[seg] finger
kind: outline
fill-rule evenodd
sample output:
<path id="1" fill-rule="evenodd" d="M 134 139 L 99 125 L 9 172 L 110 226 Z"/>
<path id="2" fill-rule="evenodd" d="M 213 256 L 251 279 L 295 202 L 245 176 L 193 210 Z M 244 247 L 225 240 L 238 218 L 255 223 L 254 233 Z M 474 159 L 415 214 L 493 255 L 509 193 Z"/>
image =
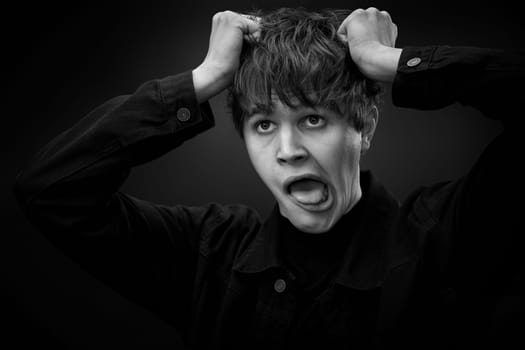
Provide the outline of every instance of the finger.
<path id="1" fill-rule="evenodd" d="M 339 40 L 343 43 L 347 43 L 347 38 L 346 33 L 342 34 L 344 33 L 337 33 L 337 36 Z"/>
<path id="2" fill-rule="evenodd" d="M 256 41 L 260 35 L 260 24 L 261 18 L 256 16 L 250 15 L 241 14 L 242 20 L 241 27 L 244 34 L 244 38 L 250 42 Z"/>
<path id="3" fill-rule="evenodd" d="M 341 24 L 337 30 L 337 36 L 342 42 L 346 42 L 346 29 L 345 24 L 346 18 Z"/>
<path id="4" fill-rule="evenodd" d="M 254 34 L 245 34 L 243 35 L 243 39 L 250 43 L 254 43 L 258 42 L 259 36 L 259 32 L 255 32 Z"/>
<path id="5" fill-rule="evenodd" d="M 257 16 L 245 14 L 239 14 L 242 16 L 245 18 L 246 18 L 254 22 L 259 23 L 260 23 L 261 18 Z"/>
<path id="6" fill-rule="evenodd" d="M 352 18 L 357 15 L 361 15 L 365 13 L 367 11 L 361 8 L 359 8 L 351 12 L 351 14 L 347 17 L 348 19 Z"/>
<path id="7" fill-rule="evenodd" d="M 344 19 L 342 23 L 340 25 L 337 31 L 337 35 L 340 40 L 344 42 L 348 41 L 347 40 L 347 34 L 346 25 L 348 22 L 350 18 L 350 16 L 348 16 L 348 17 Z"/>
<path id="8" fill-rule="evenodd" d="M 392 21 L 393 29 L 393 47 L 395 47 L 395 43 L 397 39 L 398 35 L 398 26 L 394 23 Z"/>
<path id="9" fill-rule="evenodd" d="M 241 14 L 243 27 L 243 30 L 245 30 L 245 34 L 253 34 L 259 30 L 260 28 L 260 24 L 261 18 L 256 16 Z"/>
<path id="10" fill-rule="evenodd" d="M 338 36 L 340 39 L 346 42 L 347 35 L 346 30 L 347 24 L 356 16 L 362 15 L 365 13 L 365 9 L 360 8 L 351 12 L 343 21 L 337 30 Z"/>

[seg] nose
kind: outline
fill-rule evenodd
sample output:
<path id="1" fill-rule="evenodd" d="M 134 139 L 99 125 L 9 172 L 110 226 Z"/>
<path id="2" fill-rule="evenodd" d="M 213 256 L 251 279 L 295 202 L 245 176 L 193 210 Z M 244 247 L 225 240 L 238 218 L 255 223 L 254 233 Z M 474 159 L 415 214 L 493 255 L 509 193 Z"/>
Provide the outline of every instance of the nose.
<path id="1" fill-rule="evenodd" d="M 303 144 L 301 138 L 293 129 L 289 128 L 281 128 L 279 135 L 279 143 L 277 153 L 277 161 L 282 164 L 294 164 L 303 161 L 308 157 L 308 153 Z"/>

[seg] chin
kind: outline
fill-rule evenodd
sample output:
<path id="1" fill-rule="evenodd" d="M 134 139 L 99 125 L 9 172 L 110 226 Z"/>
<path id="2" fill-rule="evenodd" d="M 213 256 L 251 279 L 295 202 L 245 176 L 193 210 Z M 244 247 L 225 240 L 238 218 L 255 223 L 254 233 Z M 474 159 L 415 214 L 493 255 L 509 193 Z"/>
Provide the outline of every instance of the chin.
<path id="1" fill-rule="evenodd" d="M 299 230 L 306 233 L 317 234 L 324 233 L 330 230 L 333 226 L 334 222 L 328 218 L 323 218 L 318 215 L 310 215 L 302 213 L 298 214 L 285 215 L 294 226 Z"/>
<path id="2" fill-rule="evenodd" d="M 300 227 L 295 226 L 302 232 L 303 232 L 311 234 L 321 234 L 326 232 L 330 230 L 331 227 L 320 227 L 314 226 L 316 227 L 308 226 L 298 226 Z"/>

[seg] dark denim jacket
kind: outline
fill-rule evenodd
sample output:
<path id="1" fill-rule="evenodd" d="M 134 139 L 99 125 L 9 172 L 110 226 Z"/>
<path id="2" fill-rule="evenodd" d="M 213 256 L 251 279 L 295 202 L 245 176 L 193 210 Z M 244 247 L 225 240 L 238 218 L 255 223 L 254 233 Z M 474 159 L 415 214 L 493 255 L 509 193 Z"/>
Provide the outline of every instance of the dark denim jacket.
<path id="1" fill-rule="evenodd" d="M 336 276 L 312 307 L 312 323 L 290 328 L 296 305 L 295 275 L 287 269 L 279 252 L 277 210 L 264 221 L 250 207 L 210 204 L 199 207 L 155 205 L 117 191 L 132 167 L 160 156 L 213 125 L 213 117 L 208 103 L 197 105 L 190 72 L 147 82 L 132 95 L 116 97 L 99 107 L 49 143 L 18 177 L 15 192 L 30 221 L 50 240 L 97 277 L 174 325 L 191 348 L 252 348 L 340 347 L 367 348 L 448 348 L 473 345 L 474 338 L 482 343 L 503 329 L 510 315 L 497 308 L 506 298 L 523 297 L 523 239 L 518 232 L 518 208 L 514 199 L 522 198 L 521 174 L 515 161 L 508 161 L 506 157 L 517 153 L 517 121 L 522 113 L 515 107 L 524 92 L 522 81 L 525 77 L 522 56 L 497 50 L 430 46 L 404 48 L 392 92 L 396 106 L 434 110 L 458 102 L 479 109 L 484 115 L 503 121 L 506 130 L 490 144 L 472 170 L 461 179 L 415 190 L 401 206 L 369 173 L 362 173 L 366 207 Z"/>

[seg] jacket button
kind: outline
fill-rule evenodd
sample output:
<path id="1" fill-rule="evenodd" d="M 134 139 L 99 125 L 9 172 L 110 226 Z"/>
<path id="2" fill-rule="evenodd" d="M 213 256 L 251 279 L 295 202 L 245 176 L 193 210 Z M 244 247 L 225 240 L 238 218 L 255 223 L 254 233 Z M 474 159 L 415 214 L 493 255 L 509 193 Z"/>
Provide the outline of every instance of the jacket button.
<path id="1" fill-rule="evenodd" d="M 191 113 L 189 109 L 184 107 L 180 107 L 182 108 L 179 108 L 176 115 L 178 120 L 182 122 L 185 122 L 189 120 L 191 116 Z"/>
<path id="2" fill-rule="evenodd" d="M 407 66 L 412 67 L 414 67 L 420 64 L 421 62 L 421 58 L 417 57 L 414 57 L 407 61 Z"/>
<path id="3" fill-rule="evenodd" d="M 286 289 L 286 282 L 282 279 L 277 279 L 274 284 L 274 288 L 276 292 L 281 293 Z"/>

